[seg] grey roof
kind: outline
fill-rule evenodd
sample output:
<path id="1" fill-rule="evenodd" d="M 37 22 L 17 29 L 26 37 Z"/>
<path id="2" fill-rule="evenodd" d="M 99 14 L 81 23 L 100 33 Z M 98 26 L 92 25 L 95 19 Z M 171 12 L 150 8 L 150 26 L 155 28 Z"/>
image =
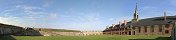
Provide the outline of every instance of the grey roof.
<path id="1" fill-rule="evenodd" d="M 152 18 L 142 19 L 135 23 L 130 22 L 132 21 L 128 22 L 127 23 L 126 27 L 129 27 L 131 25 L 136 27 L 145 26 L 157 25 L 164 24 L 168 24 L 176 22 L 176 16 L 167 16 L 166 22 L 165 20 L 164 22 L 164 17 L 154 17 Z M 119 24 L 114 27 L 117 29 L 119 29 Z M 122 23 L 122 29 L 124 27 L 124 23 Z M 107 29 L 112 29 L 113 27 L 112 26 Z"/>
<path id="2" fill-rule="evenodd" d="M 140 20 L 139 22 L 133 23 L 128 23 L 134 26 L 144 26 L 153 25 L 164 24 L 168 24 L 176 22 L 176 16 L 167 16 L 166 22 L 165 20 L 164 22 L 164 17 L 157 17 L 145 19 Z"/>
<path id="3" fill-rule="evenodd" d="M 143 22 L 150 21 L 164 21 L 164 17 L 155 17 L 151 18 L 148 18 L 139 20 L 139 22 Z M 167 16 L 166 19 L 167 17 L 167 21 L 176 20 L 176 16 Z"/>
<path id="4" fill-rule="evenodd" d="M 150 21 L 146 22 L 140 22 L 132 23 L 132 26 L 146 26 L 153 25 L 166 24 L 170 24 L 168 22 L 164 21 Z"/>

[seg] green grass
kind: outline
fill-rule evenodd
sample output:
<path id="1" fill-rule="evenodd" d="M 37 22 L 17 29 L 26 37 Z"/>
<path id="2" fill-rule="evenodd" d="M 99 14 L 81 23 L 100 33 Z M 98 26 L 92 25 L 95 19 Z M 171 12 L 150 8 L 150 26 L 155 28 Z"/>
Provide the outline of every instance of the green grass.
<path id="1" fill-rule="evenodd" d="M 99 35 L 95 36 L 16 36 L 14 37 L 18 40 L 131 40 L 129 39 L 138 40 L 150 40 L 148 39 L 153 40 L 169 40 L 169 37 L 167 36 L 156 36 L 158 35 L 149 36 L 143 35 L 145 36 L 122 36 L 118 35 L 120 36 L 116 35 Z"/>
<path id="2" fill-rule="evenodd" d="M 14 36 L 4 36 L 0 35 L 0 40 L 16 40 Z"/>

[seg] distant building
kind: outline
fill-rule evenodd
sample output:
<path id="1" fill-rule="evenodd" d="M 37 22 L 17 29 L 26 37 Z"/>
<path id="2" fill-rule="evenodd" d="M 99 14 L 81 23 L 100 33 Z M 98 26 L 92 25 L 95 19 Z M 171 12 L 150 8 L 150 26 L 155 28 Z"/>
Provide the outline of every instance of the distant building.
<path id="1" fill-rule="evenodd" d="M 125 19 L 123 24 L 121 20 L 119 23 L 120 24 L 113 25 L 109 27 L 106 28 L 103 32 L 103 34 L 119 35 L 171 35 L 172 27 L 176 26 L 175 25 L 176 20 L 176 16 L 166 16 L 166 12 L 164 12 L 164 16 L 160 17 L 156 17 L 144 19 L 139 20 L 138 11 L 137 5 L 136 3 L 135 13 L 134 11 L 133 19 L 132 20 L 128 22 L 127 22 Z"/>
<path id="2" fill-rule="evenodd" d="M 21 32 L 19 31 L 23 31 L 23 28 L 21 27 L 11 25 L 5 24 L 0 23 L 0 35 L 16 35 L 14 34 Z"/>
<path id="3" fill-rule="evenodd" d="M 42 34 L 40 34 L 40 32 L 36 30 L 35 30 L 32 28 L 27 27 L 29 28 L 25 28 L 17 26 L 11 25 L 0 23 L 0 35 L 9 35 L 22 36 L 42 36 Z"/>
<path id="4" fill-rule="evenodd" d="M 87 32 L 83 32 L 80 34 L 84 36 L 91 35 L 102 35 L 103 33 L 104 32 L 96 31 L 85 31 Z"/>

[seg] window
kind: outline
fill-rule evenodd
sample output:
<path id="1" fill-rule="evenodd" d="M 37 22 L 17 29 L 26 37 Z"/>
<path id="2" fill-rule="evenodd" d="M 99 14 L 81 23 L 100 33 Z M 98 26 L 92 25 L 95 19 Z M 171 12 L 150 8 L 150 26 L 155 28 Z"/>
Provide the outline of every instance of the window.
<path id="1" fill-rule="evenodd" d="M 167 24 L 166 23 L 165 28 L 169 28 L 169 24 Z"/>
<path id="2" fill-rule="evenodd" d="M 138 27 L 139 31 L 138 30 L 139 34 L 141 31 L 141 27 Z"/>
<path id="3" fill-rule="evenodd" d="M 151 26 L 151 32 L 154 32 L 154 26 Z"/>
<path id="4" fill-rule="evenodd" d="M 135 30 L 135 27 L 132 27 L 133 30 Z"/>
<path id="5" fill-rule="evenodd" d="M 159 26 L 159 32 L 162 32 L 162 26 Z"/>
<path id="6" fill-rule="evenodd" d="M 131 26 L 128 26 L 128 28 L 131 28 Z"/>
<path id="7" fill-rule="evenodd" d="M 121 33 L 124 34 L 124 32 Z"/>
<path id="8" fill-rule="evenodd" d="M 124 28 L 121 28 L 122 31 Z"/>
<path id="9" fill-rule="evenodd" d="M 119 34 L 119 32 L 116 32 L 116 34 Z"/>
<path id="10" fill-rule="evenodd" d="M 129 35 L 131 35 L 131 31 L 129 31 Z"/>
<path id="11" fill-rule="evenodd" d="M 127 32 L 124 33 L 127 34 Z"/>
<path id="12" fill-rule="evenodd" d="M 133 35 L 135 35 L 135 31 L 133 31 Z"/>
<path id="13" fill-rule="evenodd" d="M 168 34 L 169 32 L 169 30 L 165 30 L 165 33 Z"/>
<path id="14" fill-rule="evenodd" d="M 144 30 L 144 32 L 147 32 L 147 27 L 145 25 Z"/>

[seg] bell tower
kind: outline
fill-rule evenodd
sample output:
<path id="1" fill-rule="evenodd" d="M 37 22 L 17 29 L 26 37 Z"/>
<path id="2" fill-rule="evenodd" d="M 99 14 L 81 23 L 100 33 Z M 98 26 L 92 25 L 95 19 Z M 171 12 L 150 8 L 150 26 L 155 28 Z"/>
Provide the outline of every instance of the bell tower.
<path id="1" fill-rule="evenodd" d="M 138 22 L 139 18 L 138 13 L 137 3 L 136 2 L 136 6 L 135 10 L 132 21 L 134 24 L 134 22 Z"/>

